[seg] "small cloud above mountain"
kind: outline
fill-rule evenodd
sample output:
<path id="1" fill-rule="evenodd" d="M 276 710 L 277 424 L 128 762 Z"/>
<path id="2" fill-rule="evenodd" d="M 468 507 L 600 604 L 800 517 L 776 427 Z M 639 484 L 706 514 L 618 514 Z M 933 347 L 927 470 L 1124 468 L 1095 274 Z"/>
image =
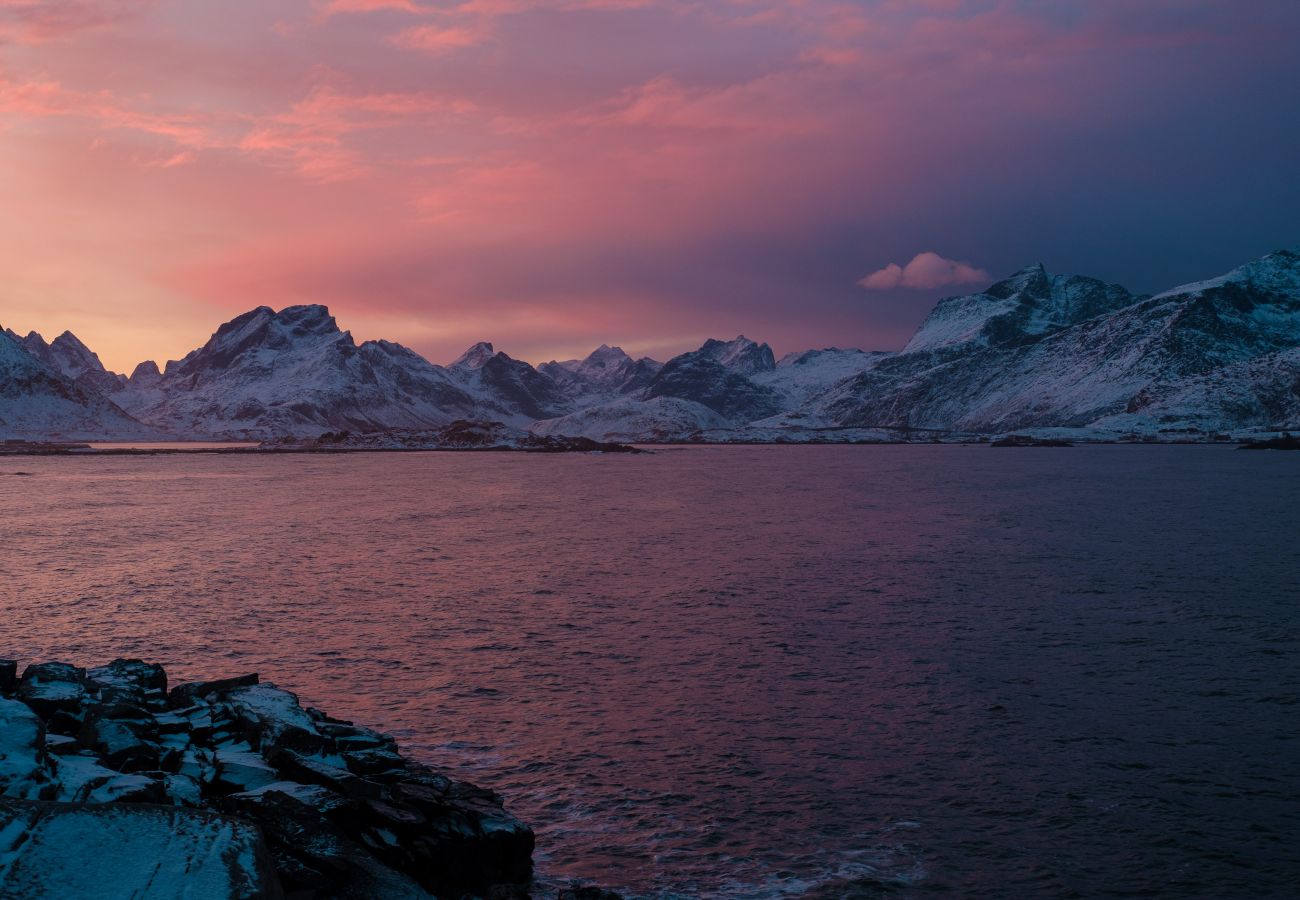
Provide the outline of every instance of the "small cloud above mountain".
<path id="1" fill-rule="evenodd" d="M 924 290 L 957 285 L 986 283 L 992 280 L 989 273 L 968 263 L 945 258 L 935 252 L 927 251 L 918 254 L 904 266 L 892 263 L 860 280 L 857 284 L 869 290 L 890 290 L 900 288 Z"/>

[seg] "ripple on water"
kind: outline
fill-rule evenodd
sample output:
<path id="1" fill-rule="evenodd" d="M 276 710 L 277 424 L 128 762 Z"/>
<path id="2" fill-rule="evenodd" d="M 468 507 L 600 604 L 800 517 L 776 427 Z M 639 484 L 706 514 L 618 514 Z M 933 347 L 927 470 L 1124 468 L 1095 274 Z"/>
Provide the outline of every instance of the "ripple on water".
<path id="1" fill-rule="evenodd" d="M 313 458 L 212 456 L 30 461 L 39 492 L 19 478 L 0 479 L 2 655 L 96 663 L 124 653 L 157 658 L 179 679 L 257 670 L 321 708 L 390 730 L 412 754 L 498 789 L 539 832 L 538 863 L 545 883 L 586 877 L 639 897 L 1094 896 L 1112 894 L 1285 897 L 1300 878 L 1300 807 L 1293 716 L 1300 699 L 1299 459 L 1194 447 L 1082 447 L 1061 453 L 1000 454 L 946 447 L 698 448 L 633 457 L 424 454 Z"/>

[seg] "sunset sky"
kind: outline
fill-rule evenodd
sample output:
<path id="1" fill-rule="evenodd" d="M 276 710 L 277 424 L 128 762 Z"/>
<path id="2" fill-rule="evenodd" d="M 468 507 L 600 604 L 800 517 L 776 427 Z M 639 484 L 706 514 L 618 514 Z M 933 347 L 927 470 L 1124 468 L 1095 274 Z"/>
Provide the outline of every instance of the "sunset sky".
<path id="1" fill-rule="evenodd" d="M 445 363 L 477 339 L 533 362 L 584 354 L 601 341 L 663 358 L 712 336 L 766 339 L 779 352 L 815 346 L 899 347 L 939 295 L 965 292 L 1033 261 L 1150 290 L 1210 275 L 1300 239 L 1300 2 L 1288 0 L 186 0 L 0 0 L 0 325 L 53 336 L 70 327 L 117 370 L 184 355 L 227 319 L 258 304 L 325 303 L 358 340 L 385 336 Z"/>

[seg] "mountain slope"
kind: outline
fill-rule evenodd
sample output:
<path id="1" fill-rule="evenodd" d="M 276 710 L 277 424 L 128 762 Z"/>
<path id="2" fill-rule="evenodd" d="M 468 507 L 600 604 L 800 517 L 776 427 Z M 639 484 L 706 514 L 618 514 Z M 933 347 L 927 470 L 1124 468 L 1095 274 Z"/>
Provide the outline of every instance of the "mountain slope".
<path id="1" fill-rule="evenodd" d="M 503 352 L 497 352 L 490 343 L 480 342 L 469 349 L 446 370 L 448 376 L 478 403 L 480 418 L 484 415 L 513 424 L 528 424 L 534 421 L 561 415 L 570 411 L 572 407 L 554 380 L 525 362 L 513 359 Z"/>
<path id="2" fill-rule="evenodd" d="M 90 440 L 95 439 L 144 439 L 161 437 L 157 432 L 141 424 L 103 396 L 76 383 L 28 351 L 7 331 L 0 334 L 0 439 L 50 439 Z"/>
<path id="3" fill-rule="evenodd" d="M 1125 303 L 1126 294 L 1090 280 L 1065 280 L 1023 272 L 980 295 L 941 302 L 907 350 L 829 392 L 815 403 L 818 416 L 836 425 L 862 427 L 894 425 L 975 431 L 995 431 L 1034 427 L 1080 427 L 1127 410 L 1142 391 L 1300 345 L 1300 254 L 1284 251 L 1250 263 L 1220 278 Z M 984 319 L 968 313 L 993 297 Z M 1069 302 L 1060 305 L 1062 283 L 1070 285 Z"/>
<path id="4" fill-rule="evenodd" d="M 325 306 L 293 306 L 277 312 L 262 306 L 221 326 L 205 345 L 167 368 L 157 380 L 148 366 L 137 370 L 129 388 L 115 396 L 139 418 L 177 434 L 193 437 L 243 437 L 308 436 L 331 430 L 434 427 L 475 413 L 477 404 L 445 372 L 401 345 L 378 340 L 357 345 L 349 333 L 340 331 Z"/>
<path id="5" fill-rule="evenodd" d="M 576 404 L 580 405 L 602 399 L 608 400 L 631 395 L 644 389 L 664 365 L 649 358 L 634 359 L 620 348 L 602 345 L 584 359 L 561 362 L 552 361 L 538 366 L 538 371 L 550 377 L 564 394 Z"/>

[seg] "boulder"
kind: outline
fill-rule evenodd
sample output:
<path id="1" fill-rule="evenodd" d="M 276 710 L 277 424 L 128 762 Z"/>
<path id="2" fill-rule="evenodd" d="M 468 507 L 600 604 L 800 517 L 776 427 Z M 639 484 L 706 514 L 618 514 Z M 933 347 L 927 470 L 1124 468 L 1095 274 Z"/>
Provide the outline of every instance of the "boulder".
<path id="1" fill-rule="evenodd" d="M 85 809 L 220 811 L 257 827 L 265 837 L 270 867 L 289 891 L 316 898 L 525 897 L 532 870 L 533 832 L 505 811 L 497 794 L 451 780 L 402 756 L 393 737 L 302 707 L 296 695 L 250 676 L 182 685 L 169 692 L 163 668 L 138 660 L 117 660 L 87 672 L 59 662 L 29 667 L 15 687 L 13 700 L 0 697 L 0 793 L 28 801 L 88 804 Z M 5 850 L 0 846 L 0 897 L 11 896 Z M 186 880 L 183 893 L 205 897 Z M 188 829 L 195 820 L 175 819 Z M 53 892 L 49 896 L 96 895 Z"/>
<path id="2" fill-rule="evenodd" d="M 0 795 L 22 799 L 49 799 L 57 790 L 52 765 L 44 744 L 45 730 L 40 718 L 23 702 L 0 697 Z"/>
<path id="3" fill-rule="evenodd" d="M 224 692 L 219 700 L 235 721 L 237 730 L 256 748 L 267 754 L 279 749 L 286 749 L 309 755 L 321 752 L 326 747 L 326 739 L 317 729 L 315 720 L 300 705 L 297 696 L 272 684 L 259 684 Z"/>
<path id="4" fill-rule="evenodd" d="M 95 752 L 105 765 L 120 772 L 129 772 L 159 769 L 162 755 L 157 744 L 149 739 L 157 735 L 151 721 L 133 718 L 129 708 L 111 707 L 93 711 L 82 725 L 78 738 L 81 745 Z M 123 713 L 130 717 L 118 718 L 112 714 Z"/>
<path id="5" fill-rule="evenodd" d="M 166 704 L 167 692 L 167 676 L 162 666 L 135 659 L 118 659 L 107 665 L 88 670 L 86 674 L 88 684 L 91 689 L 96 690 L 103 701 L 119 701 L 151 708 L 161 708 Z"/>
<path id="6" fill-rule="evenodd" d="M 242 900 L 280 900 L 283 895 L 269 855 L 255 825 L 204 811 L 148 806 L 89 806 L 0 800 L 0 896 L 19 898 L 94 898 L 101 900 L 169 900 L 184 897 Z"/>
<path id="7" fill-rule="evenodd" d="M 60 711 L 78 717 L 87 693 L 85 670 L 65 663 L 51 662 L 28 666 L 24 672 L 18 690 L 19 698 L 45 719 Z"/>
<path id="8" fill-rule="evenodd" d="M 14 660 L 0 659 L 0 692 L 5 694 L 12 693 L 17 686 L 17 662 Z"/>
<path id="9" fill-rule="evenodd" d="M 168 705 L 175 709 L 195 706 L 195 702 L 212 694 L 240 687 L 255 685 L 259 683 L 259 676 L 255 673 L 205 682 L 195 682 L 183 684 L 171 690 L 168 694 Z"/>
<path id="10" fill-rule="evenodd" d="M 557 900 L 622 900 L 621 895 L 595 886 L 572 884 L 567 887 L 561 889 L 557 896 Z"/>

